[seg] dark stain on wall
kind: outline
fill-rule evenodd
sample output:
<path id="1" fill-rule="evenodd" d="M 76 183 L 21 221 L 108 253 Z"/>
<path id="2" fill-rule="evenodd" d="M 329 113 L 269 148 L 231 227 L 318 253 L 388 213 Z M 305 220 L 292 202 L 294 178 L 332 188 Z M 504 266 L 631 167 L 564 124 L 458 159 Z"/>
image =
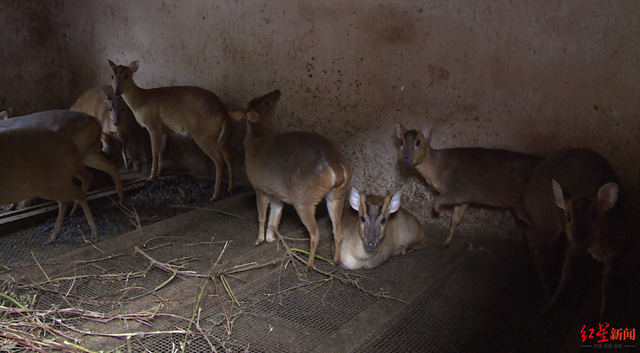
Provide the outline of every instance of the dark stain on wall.
<path id="1" fill-rule="evenodd" d="M 45 1 L 1 1 L 0 21 L 3 25 L 3 34 L 0 38 L 0 69 L 0 96 L 7 96 L 7 106 L 12 106 L 15 116 L 40 110 L 58 108 L 62 107 L 62 100 L 60 92 L 65 93 L 67 88 L 65 64 L 65 51 L 61 34 L 65 24 L 62 18 L 62 0 Z M 59 92 L 54 95 L 49 92 Z"/>

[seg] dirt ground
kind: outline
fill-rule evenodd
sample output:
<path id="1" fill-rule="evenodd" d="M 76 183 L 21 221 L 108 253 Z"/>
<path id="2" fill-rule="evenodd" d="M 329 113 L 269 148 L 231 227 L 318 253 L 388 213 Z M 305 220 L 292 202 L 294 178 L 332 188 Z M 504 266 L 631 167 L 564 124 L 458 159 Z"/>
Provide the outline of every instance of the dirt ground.
<path id="1" fill-rule="evenodd" d="M 307 235 L 292 207 L 285 207 L 280 232 L 293 250 L 287 251 L 281 243 L 254 245 L 258 227 L 255 197 L 250 187 L 241 187 L 220 201 L 209 202 L 214 183 L 187 176 L 170 176 L 146 183 L 140 190 L 127 192 L 127 208 L 136 212 L 127 214 L 107 199 L 90 202 L 102 239 L 91 245 L 82 240 L 90 232 L 82 214 L 66 218 L 60 240 L 48 246 L 42 244 L 52 231 L 55 213 L 40 223 L 0 237 L 3 292 L 25 308 L 5 302 L 2 321 L 19 323 L 41 341 L 58 344 L 73 352 L 72 342 L 92 351 L 116 352 L 200 352 L 204 351 L 235 352 L 521 352 L 580 351 L 580 345 L 596 341 L 581 342 L 581 328 L 597 327 L 600 267 L 585 257 L 576 270 L 577 276 L 565 302 L 548 317 L 539 317 L 545 302 L 520 235 L 499 239 L 488 233 L 456 234 L 450 248 L 440 248 L 447 230 L 426 224 L 433 245 L 394 259 L 374 270 L 345 271 L 328 262 L 316 260 L 316 270 L 310 270 L 293 258 L 293 253 L 306 260 Z M 639 327 L 633 310 L 637 283 L 630 283 L 622 270 L 614 294 L 629 327 Z M 331 226 L 322 203 L 317 213 L 322 236 L 318 254 L 331 259 Z M 9 351 L 11 340 L 5 340 L 0 347 Z M 618 352 L 634 350 L 622 347 Z"/>

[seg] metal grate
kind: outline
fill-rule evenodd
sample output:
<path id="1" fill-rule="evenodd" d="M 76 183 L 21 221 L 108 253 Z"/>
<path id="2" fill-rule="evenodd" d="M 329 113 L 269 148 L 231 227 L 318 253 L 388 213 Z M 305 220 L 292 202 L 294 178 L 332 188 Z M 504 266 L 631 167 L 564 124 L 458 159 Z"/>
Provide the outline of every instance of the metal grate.
<path id="1" fill-rule="evenodd" d="M 540 296 L 536 281 L 532 282 L 533 275 L 525 257 L 521 256 L 507 240 L 500 243 L 492 243 L 491 251 L 472 251 L 460 257 L 412 301 L 380 327 L 351 352 L 357 353 L 364 352 L 451 352 L 462 351 L 485 352 L 510 351 L 531 329 L 530 319 L 536 316 L 535 311 L 539 308 Z M 513 296 L 513 292 L 520 293 L 520 297 Z M 499 293 L 507 293 L 503 297 Z"/>
<path id="2" fill-rule="evenodd" d="M 291 266 L 281 272 L 276 268 L 271 275 L 259 279 L 238 290 L 236 294 L 242 305 L 242 311 L 233 321 L 232 335 L 227 337 L 225 331 L 226 322 L 218 301 L 213 301 L 204 307 L 201 317 L 201 327 L 209 333 L 211 341 L 216 342 L 218 351 L 237 352 L 286 352 L 309 351 L 325 341 L 344 325 L 377 300 L 354 287 L 337 281 L 307 286 L 291 290 L 286 290 L 306 283 L 323 280 L 325 276 L 298 266 L 297 271 Z M 164 337 L 145 338 L 135 345 L 137 352 L 144 352 L 145 348 L 151 351 L 168 351 L 185 337 Z M 187 351 L 210 351 L 208 343 L 202 338 L 193 338 Z M 225 301 L 225 309 L 228 313 L 239 309 Z M 318 262 L 319 268 L 334 269 L 332 265 Z M 324 253 L 328 252 L 328 246 L 318 251 Z M 170 329 L 173 324 L 167 324 L 164 329 Z"/>

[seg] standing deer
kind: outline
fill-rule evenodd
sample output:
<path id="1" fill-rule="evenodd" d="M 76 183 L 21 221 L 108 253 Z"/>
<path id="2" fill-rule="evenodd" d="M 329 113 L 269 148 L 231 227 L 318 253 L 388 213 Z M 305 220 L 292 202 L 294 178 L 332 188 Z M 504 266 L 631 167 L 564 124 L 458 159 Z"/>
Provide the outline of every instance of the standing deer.
<path id="1" fill-rule="evenodd" d="M 265 240 L 265 225 L 267 206 L 270 205 L 270 213 L 266 236 L 267 243 L 276 239 L 271 227 L 278 228 L 282 214 L 283 202 L 293 205 L 310 235 L 310 250 L 307 267 L 313 267 L 317 246 L 319 242 L 319 230 L 315 217 L 316 206 L 324 197 L 326 201 L 333 228 L 335 247 L 334 261 L 340 262 L 340 246 L 342 238 L 342 211 L 347 190 L 351 177 L 351 170 L 349 164 L 333 144 L 325 138 L 311 132 L 289 132 L 273 134 L 266 133 L 263 124 L 269 121 L 274 114 L 281 95 L 279 89 L 265 95 L 251 100 L 245 110 L 237 110 L 230 113 L 233 118 L 238 121 L 247 118 L 247 134 L 244 141 L 245 150 L 246 170 L 248 178 L 255 189 L 259 219 L 259 231 L 256 246 Z"/>
<path id="2" fill-rule="evenodd" d="M 532 174 L 523 194 L 524 205 L 531 225 L 527 230 L 527 240 L 533 263 L 545 294 L 548 298 L 551 293 L 546 279 L 544 262 L 546 253 L 564 232 L 569 240 L 560 281 L 551 299 L 545 308 L 545 313 L 554 306 L 566 287 L 567 280 L 571 277 L 572 259 L 574 254 L 581 251 L 588 251 L 596 261 L 604 264 L 603 278 L 601 283 L 602 299 L 600 315 L 601 322 L 605 312 L 609 280 L 613 266 L 626 238 L 626 226 L 628 221 L 626 205 L 619 201 L 619 181 L 614 170 L 602 156 L 589 149 L 569 149 L 552 155 L 539 164 Z"/>
<path id="3" fill-rule="evenodd" d="M 435 150 L 430 145 L 431 126 L 425 124 L 421 131 L 409 130 L 396 122 L 396 136 L 400 142 L 397 146 L 399 160 L 405 165 L 412 165 L 439 194 L 434 201 L 433 208 L 438 214 L 443 206 L 454 206 L 449 233 L 444 245 L 445 248 L 451 243 L 455 229 L 462 219 L 469 204 L 476 204 L 497 207 L 512 208 L 520 219 L 526 223 L 521 198 L 522 191 L 529 176 L 535 167 L 542 159 L 537 156 L 500 149 L 472 148 L 454 148 Z"/>
<path id="4" fill-rule="evenodd" d="M 83 93 L 76 101 L 69 110 L 83 112 L 95 117 L 101 125 L 103 134 L 102 139 L 103 142 L 109 139 L 105 135 L 111 132 L 115 132 L 117 136 L 122 142 L 122 157 L 125 168 L 129 168 L 128 160 L 126 155 L 127 143 L 130 137 L 134 135 L 137 131 L 142 129 L 136 121 L 134 115 L 121 97 L 114 96 L 112 87 L 108 85 L 97 85 Z"/>
<path id="5" fill-rule="evenodd" d="M 113 180 L 119 197 L 120 203 L 124 203 L 124 193 L 121 180 L 116 166 L 101 155 L 99 148 L 102 133 L 100 125 L 95 118 L 85 113 L 67 110 L 54 110 L 41 112 L 0 121 L 0 130 L 5 130 L 25 127 L 38 128 L 42 128 L 58 132 L 75 143 L 79 152 L 83 159 L 85 165 L 105 172 L 109 174 Z"/>
<path id="6" fill-rule="evenodd" d="M 228 150 L 228 141 L 231 131 L 231 121 L 227 109 L 221 101 L 214 93 L 198 87 L 186 86 L 177 86 L 143 89 L 137 86 L 133 80 L 133 74 L 139 69 L 139 61 L 132 61 L 129 66 L 117 65 L 109 60 L 112 73 L 110 77 L 115 96 L 122 96 L 132 111 L 138 123 L 147 129 L 151 138 L 152 160 L 152 166 L 149 179 L 153 179 L 162 169 L 162 156 L 166 142 L 167 132 L 173 132 L 187 136 L 191 136 L 198 145 L 214 162 L 216 169 L 216 175 L 215 188 L 212 199 L 219 198 L 222 177 L 223 159 L 228 169 L 229 186 L 228 191 L 233 189 L 233 169 L 231 156 Z"/>
<path id="7" fill-rule="evenodd" d="M 341 247 L 341 266 L 346 269 L 356 270 L 363 267 L 368 270 L 375 268 L 385 262 L 393 256 L 405 255 L 408 250 L 425 248 L 429 244 L 424 227 L 420 223 L 412 214 L 400 207 L 401 195 L 398 191 L 392 196 L 388 194 L 384 197 L 360 194 L 356 188 L 352 188 L 349 199 L 349 203 L 354 211 L 348 210 L 343 215 L 343 237 Z"/>
<path id="8" fill-rule="evenodd" d="M 56 240 L 61 231 L 61 225 L 70 202 L 74 201 L 80 205 L 90 226 L 93 240 L 97 239 L 98 235 L 97 228 L 86 200 L 86 193 L 93 175 L 83 166 L 83 159 L 74 143 L 58 132 L 37 128 L 17 128 L 0 131 L 0 181 L 0 204 L 14 203 L 24 199 L 35 197 L 58 201 L 59 205 L 59 211 L 53 233 L 46 243 L 50 243 Z M 72 179 L 75 175 L 82 183 L 82 187 L 75 186 Z"/>

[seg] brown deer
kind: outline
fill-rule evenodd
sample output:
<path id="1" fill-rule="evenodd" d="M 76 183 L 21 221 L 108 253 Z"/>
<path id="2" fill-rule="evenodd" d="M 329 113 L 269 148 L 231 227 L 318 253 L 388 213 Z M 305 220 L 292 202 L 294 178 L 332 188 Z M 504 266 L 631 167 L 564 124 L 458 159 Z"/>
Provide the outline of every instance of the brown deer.
<path id="1" fill-rule="evenodd" d="M 388 194 L 384 197 L 360 194 L 356 188 L 352 188 L 349 199 L 352 210 L 345 211 L 343 218 L 343 237 L 341 247 L 341 266 L 346 269 L 355 270 L 363 267 L 368 270 L 375 268 L 385 262 L 393 256 L 405 255 L 408 250 L 425 248 L 429 244 L 425 229 L 412 214 L 400 207 L 401 195 L 398 191 L 392 196 Z"/>
<path id="2" fill-rule="evenodd" d="M 527 222 L 521 200 L 522 191 L 529 176 L 535 167 L 542 159 L 537 156 L 500 149 L 474 148 L 452 148 L 436 150 L 430 146 L 431 125 L 424 125 L 420 131 L 408 130 L 400 124 L 396 122 L 396 136 L 400 142 L 397 146 L 399 160 L 405 165 L 412 165 L 439 194 L 434 200 L 433 208 L 438 214 L 443 206 L 454 206 L 448 237 L 444 244 L 446 248 L 451 242 L 455 229 L 462 219 L 469 204 L 476 204 L 495 207 L 512 208 L 520 220 Z"/>
<path id="3" fill-rule="evenodd" d="M 83 160 L 75 144 L 58 132 L 36 128 L 18 128 L 0 131 L 0 181 L 0 204 L 14 203 L 29 198 L 38 197 L 59 202 L 59 211 L 53 233 L 46 243 L 50 243 L 56 240 L 61 231 L 61 225 L 70 202 L 74 201 L 80 205 L 90 226 L 93 240 L 97 239 L 98 235 L 97 228 L 86 200 L 86 191 L 89 186 L 92 176 L 83 165 Z M 82 187 L 74 185 L 73 180 L 74 175 L 82 182 Z M 29 146 L 22 149 L 18 146 Z"/>
<path id="4" fill-rule="evenodd" d="M 177 86 L 143 89 L 137 86 L 133 80 L 133 74 L 139 69 L 139 61 L 132 61 L 129 66 L 117 65 L 109 60 L 112 73 L 110 77 L 115 96 L 122 96 L 127 105 L 131 108 L 137 122 L 148 130 L 151 139 L 152 159 L 152 166 L 149 178 L 152 179 L 162 171 L 162 155 L 166 142 L 166 133 L 171 132 L 191 136 L 198 145 L 214 162 L 216 169 L 216 175 L 215 188 L 212 199 L 219 198 L 222 177 L 223 159 L 228 169 L 229 186 L 228 191 L 233 189 L 233 169 L 231 155 L 228 150 L 228 141 L 231 131 L 231 122 L 228 111 L 222 102 L 214 93 L 198 87 L 186 86 Z"/>
<path id="5" fill-rule="evenodd" d="M 546 296 L 551 295 L 545 274 L 545 255 L 562 234 L 566 234 L 569 241 L 559 284 L 544 311 L 546 313 L 554 306 L 566 287 L 567 280 L 571 277 L 572 259 L 574 254 L 581 251 L 588 251 L 595 260 L 605 265 L 601 284 L 602 298 L 600 313 L 601 322 L 605 312 L 606 297 L 611 270 L 626 239 L 626 226 L 628 221 L 626 205 L 619 201 L 619 180 L 614 170 L 602 156 L 589 149 L 569 149 L 557 153 L 547 158 L 537 166 L 524 190 L 523 199 L 527 215 L 531 225 L 527 230 L 527 240 L 533 263 Z"/>
<path id="6" fill-rule="evenodd" d="M 247 134 L 244 141 L 247 178 L 255 188 L 259 220 L 259 231 L 256 246 L 265 240 L 265 225 L 267 206 L 271 205 L 266 237 L 267 242 L 273 242 L 276 238 L 270 227 L 278 228 L 282 214 L 283 202 L 293 205 L 310 235 L 310 252 L 306 266 L 313 267 L 317 246 L 319 242 L 319 230 L 315 217 L 316 206 L 324 197 L 326 201 L 333 228 L 335 247 L 334 261 L 340 262 L 340 247 L 342 236 L 342 211 L 347 190 L 351 177 L 351 169 L 345 158 L 329 140 L 316 134 L 308 132 L 288 132 L 273 134 L 266 133 L 264 125 L 272 118 L 281 95 L 279 89 L 265 95 L 251 100 L 245 110 L 237 110 L 230 113 L 233 118 L 238 121 L 247 118 Z"/>
<path id="7" fill-rule="evenodd" d="M 41 112 L 0 121 L 0 130 L 3 130 L 26 127 L 35 128 L 42 128 L 58 132 L 75 143 L 79 152 L 83 159 L 85 165 L 105 172 L 109 174 L 113 180 L 119 197 L 120 203 L 124 203 L 124 193 L 119 173 L 115 165 L 102 156 L 99 149 L 102 132 L 99 124 L 95 118 L 85 113 L 67 110 L 54 110 Z"/>
<path id="8" fill-rule="evenodd" d="M 125 168 L 130 168 L 126 153 L 128 137 L 134 136 L 136 132 L 142 130 L 140 126 L 136 121 L 132 112 L 121 97 L 114 96 L 112 87 L 108 85 L 97 85 L 84 92 L 76 101 L 69 110 L 83 112 L 95 117 L 101 125 L 103 134 L 102 141 L 105 142 L 109 140 L 105 135 L 111 132 L 115 133 L 118 139 L 122 140 L 122 157 Z"/>

